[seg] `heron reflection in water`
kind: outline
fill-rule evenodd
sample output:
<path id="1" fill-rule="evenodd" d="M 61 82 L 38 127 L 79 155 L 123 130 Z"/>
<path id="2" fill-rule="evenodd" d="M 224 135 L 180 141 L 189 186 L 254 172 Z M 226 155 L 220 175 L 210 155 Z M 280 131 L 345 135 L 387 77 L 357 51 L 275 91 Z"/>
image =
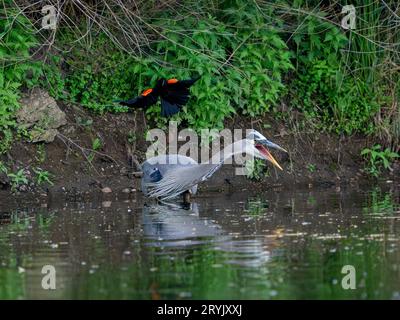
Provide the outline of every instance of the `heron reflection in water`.
<path id="1" fill-rule="evenodd" d="M 268 237 L 261 237 L 245 234 L 238 235 L 236 229 L 231 226 L 237 224 L 237 219 L 233 217 L 232 223 L 226 223 L 226 220 L 219 222 L 218 217 L 212 218 L 206 216 L 202 216 L 201 212 L 206 203 L 176 204 L 168 204 L 152 202 L 147 204 L 143 207 L 142 224 L 143 235 L 146 240 L 146 246 L 161 248 L 175 252 L 180 251 L 193 250 L 202 246 L 206 246 L 213 250 L 223 252 L 226 258 L 225 263 L 249 267 L 259 267 L 269 262 L 275 251 L 280 246 L 279 235 Z"/>

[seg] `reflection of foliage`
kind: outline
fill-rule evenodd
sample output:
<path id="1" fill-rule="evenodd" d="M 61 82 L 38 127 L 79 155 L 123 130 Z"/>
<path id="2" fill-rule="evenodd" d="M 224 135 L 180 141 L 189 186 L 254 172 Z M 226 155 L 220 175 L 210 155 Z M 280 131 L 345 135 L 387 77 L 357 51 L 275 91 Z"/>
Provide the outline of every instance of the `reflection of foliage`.
<path id="1" fill-rule="evenodd" d="M 296 224 L 302 222 L 302 216 L 294 214 L 286 224 L 279 216 L 277 223 L 289 232 L 278 239 L 269 237 L 272 230 L 278 230 L 267 221 L 257 220 L 258 225 L 263 228 L 263 233 L 251 234 L 248 229 L 242 232 L 240 224 L 229 230 L 225 224 L 226 231 L 223 236 L 187 239 L 169 238 L 151 240 L 143 238 L 143 234 L 128 235 L 114 234 L 122 245 L 122 250 L 129 249 L 129 254 L 121 261 L 114 261 L 114 254 L 120 254 L 119 248 L 110 247 L 109 234 L 99 237 L 89 237 L 84 246 L 68 247 L 83 254 L 90 253 L 90 264 L 86 266 L 79 265 L 80 261 L 72 260 L 77 272 L 67 277 L 68 287 L 75 289 L 63 292 L 65 298 L 94 299 L 301 299 L 391 299 L 398 290 L 399 272 L 393 266 L 398 263 L 398 250 L 389 238 L 393 236 L 386 223 L 388 219 L 357 217 L 358 210 L 354 216 L 339 215 L 339 219 L 349 219 L 336 226 L 328 227 L 326 217 L 315 221 L 314 228 L 308 234 L 296 235 L 297 231 L 305 231 L 301 228 L 296 230 Z M 12 241 L 26 241 L 31 235 L 30 226 L 35 224 L 41 232 L 49 232 L 52 217 L 40 212 L 35 214 L 35 220 L 26 212 L 13 212 L 11 224 L 1 226 L 1 232 L 7 236 L 0 237 L 0 262 L 5 262 L 6 268 L 0 268 L 0 298 L 17 298 L 25 295 L 24 274 L 18 274 L 17 269 L 16 254 L 23 261 L 29 255 L 18 246 L 12 246 Z M 366 207 L 393 207 L 394 211 L 398 210 L 391 195 L 375 189 Z M 344 275 L 341 271 L 344 265 L 353 265 L 356 269 L 356 280 L 357 290 L 343 290 L 341 283 Z M 268 204 L 260 197 L 248 199 L 245 210 L 261 216 Z M 40 234 L 39 242 L 25 246 L 31 250 L 42 250 L 42 239 L 59 238 L 59 234 Z M 85 234 L 98 225 L 86 221 L 86 227 L 67 231 Z M 94 273 L 89 273 L 90 266 L 102 261 Z M 253 265 L 266 252 L 269 258 Z M 233 221 L 240 221 L 242 217 L 235 214 Z M 358 221 L 365 221 L 356 228 L 352 228 Z M 335 232 L 334 237 L 328 235 L 328 230 Z M 231 235 L 226 232 L 239 230 Z M 26 235 L 20 240 L 18 234 Z M 335 233 L 340 227 L 340 236 Z M 62 221 L 66 226 L 70 221 Z M 130 242 L 128 249 L 126 240 Z"/>
<path id="2" fill-rule="evenodd" d="M 345 239 L 333 240 L 310 240 L 302 247 L 292 247 L 289 254 L 282 257 L 278 257 L 274 260 L 275 264 L 286 264 L 290 269 L 290 266 L 298 266 L 297 258 L 292 262 L 290 257 L 295 256 L 301 257 L 301 261 L 307 261 L 307 267 L 291 269 L 282 276 L 282 283 L 279 288 L 279 299 L 385 299 L 392 298 L 392 292 L 397 289 L 397 283 L 392 281 L 393 278 L 398 279 L 395 271 L 388 267 L 388 263 L 383 242 L 361 240 L 355 236 Z M 345 265 L 353 265 L 356 270 L 356 290 L 342 290 L 341 281 L 345 275 L 340 272 Z M 307 285 L 304 285 L 304 279 L 307 279 Z M 382 282 L 387 285 L 382 287 Z"/>
<path id="3" fill-rule="evenodd" d="M 54 213 L 50 214 L 42 212 L 37 212 L 34 217 L 34 220 L 32 215 L 25 211 L 14 211 L 6 215 L 8 218 L 7 227 L 6 232 L 15 232 L 26 231 L 32 228 L 33 224 L 37 224 L 38 227 L 41 232 L 47 232 L 54 218 Z"/>
<path id="4" fill-rule="evenodd" d="M 0 267 L 0 297 L 2 300 L 7 299 L 15 299 L 22 298 L 24 294 L 25 290 L 24 281 L 24 274 L 18 272 L 18 265 L 14 256 L 10 255 L 7 262 L 3 261 L 3 263 L 5 262 L 8 268 Z M 8 252 L 3 250 L 3 246 L 0 242 L 0 249 L 3 255 Z"/>
<path id="5" fill-rule="evenodd" d="M 400 206 L 394 200 L 391 193 L 383 193 L 380 188 L 376 188 L 370 192 L 370 196 L 363 210 L 365 214 L 384 215 L 389 215 L 393 214 L 398 210 Z"/>
<path id="6" fill-rule="evenodd" d="M 249 214 L 247 215 L 254 216 L 260 216 L 264 214 L 269 206 L 267 200 L 257 197 L 255 198 L 249 198 L 246 203 L 245 212 Z"/>
<path id="7" fill-rule="evenodd" d="M 137 252 L 133 253 L 134 257 L 123 273 L 112 268 L 102 268 L 92 275 L 79 279 L 80 290 L 74 298 L 97 299 L 111 298 L 128 299 L 175 299 L 179 298 L 200 299 L 357 299 L 365 298 L 375 299 L 391 298 L 391 294 L 398 284 L 392 279 L 398 279 L 395 269 L 388 271 L 388 262 L 385 253 L 385 244 L 377 241 L 362 241 L 358 236 L 335 240 L 329 239 L 315 239 L 290 243 L 283 252 L 283 254 L 273 255 L 270 261 L 256 266 L 235 265 L 231 262 L 233 257 L 238 257 L 244 262 L 248 259 L 255 259 L 257 252 L 239 251 L 241 239 L 235 244 L 228 242 L 229 250 L 224 251 L 218 241 L 218 249 L 206 243 L 195 247 L 175 248 L 165 251 L 165 248 L 151 248 L 141 245 L 136 246 Z M 343 265 L 354 265 L 357 271 L 356 276 L 357 290 L 343 290 L 341 280 L 344 276 L 341 272 Z M 264 241 L 264 250 L 272 250 Z M 380 287 L 380 282 L 387 285 Z M 367 227 L 363 232 L 369 232 Z M 135 284 L 133 289 L 129 284 Z M 289 237 L 285 241 L 291 241 Z M 255 239 L 250 237 L 250 241 Z"/>
<path id="8" fill-rule="evenodd" d="M 0 260 L 2 265 L 0 269 L 0 299 L 15 299 L 26 298 L 25 277 L 25 273 L 19 273 L 19 267 L 24 266 L 24 260 L 27 255 L 21 255 L 21 252 L 15 252 L 13 237 L 5 236 L 0 236 Z M 14 234 L 30 236 L 29 233 L 34 223 L 37 225 L 41 233 L 46 233 L 53 220 L 54 214 L 49 215 L 49 214 L 41 212 L 37 212 L 34 217 L 26 211 L 21 211 L 17 210 L 10 213 L 3 213 L 1 214 L 7 217 L 7 222 L 0 226 L 2 234 L 10 235 Z M 18 254 L 18 261 L 16 257 Z"/>
<path id="9" fill-rule="evenodd" d="M 49 214 L 39 213 L 36 216 L 36 220 L 40 230 L 43 232 L 45 231 L 47 232 L 50 226 L 54 219 L 54 213 Z"/>
<path id="10" fill-rule="evenodd" d="M 20 231 L 29 229 L 32 225 L 32 221 L 33 221 L 31 214 L 30 216 L 28 212 L 13 211 L 10 215 L 10 222 L 8 226 L 8 231 L 12 230 L 13 231 Z M 42 222 L 46 220 L 46 218 L 43 218 L 43 214 L 39 213 L 38 213 L 35 218 L 36 221 L 42 221 Z M 39 227 L 46 227 L 49 225 L 46 223 L 39 223 Z"/>
<path id="11" fill-rule="evenodd" d="M 308 200 L 307 198 L 307 203 L 312 206 L 315 206 L 317 202 L 315 197 L 313 195 L 309 195 Z"/>

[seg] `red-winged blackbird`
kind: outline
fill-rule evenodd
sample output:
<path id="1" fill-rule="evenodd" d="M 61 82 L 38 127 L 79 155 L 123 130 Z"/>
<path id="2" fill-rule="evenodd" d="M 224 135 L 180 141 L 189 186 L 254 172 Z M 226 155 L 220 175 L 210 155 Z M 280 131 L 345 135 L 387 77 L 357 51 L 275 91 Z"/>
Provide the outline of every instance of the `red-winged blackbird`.
<path id="1" fill-rule="evenodd" d="M 159 96 L 161 99 L 161 115 L 165 117 L 171 116 L 179 112 L 182 106 L 188 102 L 190 94 L 189 88 L 201 77 L 197 77 L 197 78 L 185 80 L 169 79 L 170 80 L 162 79 L 158 80 L 154 88 L 147 89 L 139 96 L 129 100 L 121 101 L 115 101 L 125 106 L 136 108 L 141 108 L 148 107 L 156 103 Z"/>

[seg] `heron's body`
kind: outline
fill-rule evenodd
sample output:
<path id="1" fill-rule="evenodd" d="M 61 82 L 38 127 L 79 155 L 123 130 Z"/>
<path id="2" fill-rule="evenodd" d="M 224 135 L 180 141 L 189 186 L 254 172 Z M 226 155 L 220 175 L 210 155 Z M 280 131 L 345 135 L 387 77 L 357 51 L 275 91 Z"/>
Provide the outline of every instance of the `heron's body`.
<path id="1" fill-rule="evenodd" d="M 141 187 L 142 191 L 145 195 L 149 195 L 149 183 L 155 183 L 161 181 L 164 176 L 167 172 L 171 170 L 175 170 L 182 167 L 190 168 L 194 168 L 199 165 L 195 160 L 189 157 L 184 156 L 176 154 L 170 155 L 161 155 L 153 157 L 142 163 L 142 167 L 143 175 L 141 182 Z M 195 194 L 197 191 L 197 184 L 190 189 L 192 194 Z"/>

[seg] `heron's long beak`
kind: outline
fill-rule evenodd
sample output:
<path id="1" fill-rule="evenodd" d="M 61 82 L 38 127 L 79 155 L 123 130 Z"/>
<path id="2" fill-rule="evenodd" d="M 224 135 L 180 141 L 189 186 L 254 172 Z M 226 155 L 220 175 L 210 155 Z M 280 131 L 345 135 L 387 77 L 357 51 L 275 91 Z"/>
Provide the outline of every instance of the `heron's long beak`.
<path id="1" fill-rule="evenodd" d="M 283 170 L 283 169 L 275 159 L 272 155 L 267 148 L 262 145 L 261 144 L 258 148 L 260 152 L 264 155 L 266 159 L 281 170 Z"/>
<path id="2" fill-rule="evenodd" d="M 259 142 L 261 144 L 259 148 L 260 151 L 266 158 L 270 162 L 281 170 L 283 170 L 282 168 L 269 151 L 268 148 L 272 148 L 275 149 L 280 150 L 287 153 L 287 151 L 283 148 L 276 144 L 266 139 L 262 139 L 264 140 L 260 140 L 256 141 Z"/>
<path id="3" fill-rule="evenodd" d="M 266 146 L 266 147 L 276 149 L 282 151 L 286 153 L 288 153 L 288 151 L 280 146 L 272 142 L 267 139 L 262 139 L 264 140 L 258 141 L 258 142 Z"/>

